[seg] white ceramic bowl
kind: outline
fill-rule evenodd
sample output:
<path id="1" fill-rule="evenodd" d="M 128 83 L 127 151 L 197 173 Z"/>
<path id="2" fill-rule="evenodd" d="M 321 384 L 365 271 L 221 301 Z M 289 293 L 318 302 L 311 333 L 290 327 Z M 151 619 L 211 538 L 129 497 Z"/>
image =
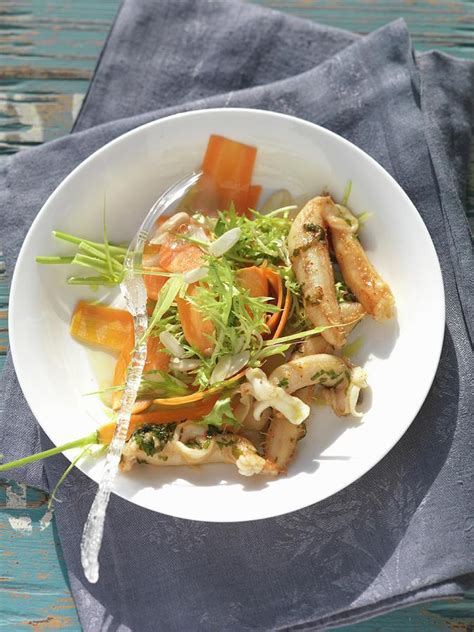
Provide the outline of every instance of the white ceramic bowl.
<path id="1" fill-rule="evenodd" d="M 393 289 L 397 304 L 397 319 L 380 325 L 367 318 L 354 335 L 363 336 L 364 346 L 353 359 L 367 368 L 370 389 L 365 396 L 363 421 L 336 417 L 325 407 L 314 408 L 305 441 L 299 442 L 297 456 L 287 475 L 275 480 L 241 477 L 232 466 L 211 465 L 192 468 L 167 468 L 137 467 L 130 473 L 118 475 L 114 492 L 148 509 L 183 518 L 210 521 L 239 521 L 265 518 L 296 510 L 331 496 L 363 475 L 393 447 L 414 419 L 430 388 L 439 360 L 444 330 L 444 296 L 439 264 L 429 235 L 413 204 L 392 177 L 368 155 L 338 135 L 302 120 L 271 112 L 240 109 L 219 109 L 186 113 L 150 123 L 129 132 L 103 147 L 77 167 L 49 198 L 32 225 L 19 256 L 12 283 L 10 322 L 11 347 L 16 371 L 26 399 L 43 429 L 56 445 L 87 434 L 108 418 L 98 397 L 82 395 L 98 389 L 97 376 L 112 372 L 114 359 L 88 349 L 71 338 L 68 329 L 72 311 L 79 298 L 115 300 L 118 292 L 94 291 L 65 285 L 72 268 L 36 265 L 35 255 L 70 253 L 70 249 L 50 236 L 53 228 L 100 241 L 102 230 L 103 199 L 105 193 L 109 239 L 123 243 L 131 238 L 154 200 L 168 185 L 200 165 L 210 133 L 220 134 L 259 147 L 254 181 L 263 185 L 265 194 L 284 186 L 295 195 L 329 191 L 339 200 L 349 179 L 353 182 L 350 205 L 356 213 L 368 210 L 374 213 L 360 237 L 374 264 Z M 104 462 L 92 459 L 79 467 L 93 479 L 99 480 Z"/>

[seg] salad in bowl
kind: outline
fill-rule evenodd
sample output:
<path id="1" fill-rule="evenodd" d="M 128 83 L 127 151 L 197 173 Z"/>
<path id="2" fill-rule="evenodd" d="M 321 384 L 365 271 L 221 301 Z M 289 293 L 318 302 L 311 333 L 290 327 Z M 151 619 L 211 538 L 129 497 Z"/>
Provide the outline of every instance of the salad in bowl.
<path id="1" fill-rule="evenodd" d="M 276 191 L 259 206 L 261 187 L 252 181 L 257 148 L 219 135 L 210 135 L 199 180 L 167 216 L 159 217 L 144 249 L 140 268 L 147 294 L 146 362 L 133 410 L 121 463 L 123 472 L 145 465 L 160 467 L 222 463 L 233 465 L 242 476 L 278 476 L 286 474 L 306 433 L 306 423 L 316 402 L 330 407 L 337 416 L 362 416 L 356 406 L 367 384 L 365 368 L 352 364 L 346 336 L 366 317 L 381 321 L 395 317 L 395 302 L 392 292 L 365 254 L 360 234 L 365 215 L 358 217 L 349 209 L 350 182 L 341 201 L 334 200 L 328 190 L 306 200 L 294 200 L 287 190 Z M 87 452 L 92 444 L 110 444 L 136 341 L 132 316 L 125 310 L 94 301 L 79 300 L 71 314 L 70 333 L 77 341 L 117 355 L 111 385 L 96 392 L 110 412 L 110 421 L 91 434 L 50 451 L 0 466 L 2 470 L 76 446 Z M 119 285 L 123 279 L 127 246 L 108 242 L 105 220 L 102 243 L 56 230 L 53 236 L 72 245 L 69 256 L 37 256 L 38 265 L 80 265 L 85 275 L 70 275 L 65 282 L 70 285 L 94 287 Z"/>
<path id="2" fill-rule="evenodd" d="M 142 342 L 148 354 L 113 489 L 115 494 L 148 509 L 183 518 L 208 521 L 240 521 L 271 517 L 316 503 L 357 480 L 391 449 L 413 421 L 432 383 L 443 341 L 444 299 L 439 265 L 429 235 L 413 204 L 392 177 L 372 158 L 345 139 L 317 125 L 274 112 L 225 108 L 185 113 L 150 122 L 115 139 L 81 162 L 45 202 L 25 240 L 13 275 L 10 305 L 10 343 L 17 377 L 30 408 L 55 447 L 45 455 L 27 455 L 13 463 L 0 464 L 2 470 L 59 452 L 96 482 L 101 481 L 113 438 L 134 345 L 132 320 L 119 291 L 130 241 L 159 196 L 188 174 L 201 172 L 199 180 L 154 223 L 135 271 L 147 290 L 147 321 Z"/>

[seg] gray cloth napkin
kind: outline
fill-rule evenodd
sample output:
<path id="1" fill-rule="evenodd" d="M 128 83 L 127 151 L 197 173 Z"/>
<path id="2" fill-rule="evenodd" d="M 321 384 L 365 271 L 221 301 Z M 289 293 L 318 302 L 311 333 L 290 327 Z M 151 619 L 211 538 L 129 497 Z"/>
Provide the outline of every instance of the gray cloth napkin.
<path id="1" fill-rule="evenodd" d="M 397 180 L 415 203 L 432 236 L 441 263 L 447 299 L 447 327 L 439 370 L 425 404 L 405 436 L 379 464 L 353 485 L 315 506 L 278 518 L 239 524 L 213 524 L 175 519 L 144 510 L 114 496 L 110 504 L 101 558 L 101 582 L 91 587 L 83 577 L 78 542 L 97 485 L 76 470 L 65 483 L 55 515 L 80 620 L 85 631 L 316 630 L 336 626 L 425 600 L 462 594 L 473 578 L 471 417 L 473 408 L 472 387 L 473 260 L 463 201 L 471 128 L 472 65 L 435 52 L 415 57 L 404 22 L 399 20 L 364 38 L 231 0 L 162 2 L 125 0 L 106 44 L 73 134 L 3 161 L 0 188 L 1 237 L 10 271 L 30 223 L 50 193 L 73 168 L 103 144 L 138 125 L 179 111 L 225 106 L 269 109 L 298 116 L 332 129 L 374 156 Z M 0 398 L 0 450 L 9 460 L 50 446 L 23 398 L 9 357 L 3 376 Z M 61 456 L 16 472 L 16 478 L 50 489 L 67 463 Z M 403 375 L 393 387 L 393 397 L 403 396 Z"/>

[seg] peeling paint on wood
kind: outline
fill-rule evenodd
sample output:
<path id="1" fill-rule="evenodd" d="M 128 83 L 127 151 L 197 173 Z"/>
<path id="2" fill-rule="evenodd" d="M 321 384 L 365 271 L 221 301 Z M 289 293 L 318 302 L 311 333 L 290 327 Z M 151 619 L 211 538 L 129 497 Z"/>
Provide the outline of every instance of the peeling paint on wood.
<path id="1" fill-rule="evenodd" d="M 26 493 L 26 484 L 13 484 L 6 485 L 5 489 L 6 503 L 6 507 L 10 509 L 25 508 L 27 504 Z"/>
<path id="2" fill-rule="evenodd" d="M 14 482 L 0 479 L 0 508 L 6 508 L 12 511 L 16 510 L 20 511 L 25 508 L 35 508 L 43 506 L 48 502 L 48 496 L 43 491 Z M 0 360 L 3 361 L 3 357 L 0 355 Z M 1 362 L 0 369 L 1 371 Z"/>
<path id="3" fill-rule="evenodd" d="M 30 66 L 16 66 L 11 68 L 3 68 L 2 71 L 3 79 L 8 80 L 9 78 L 20 79 L 24 78 L 33 79 L 59 79 L 66 80 L 73 79 L 90 80 L 92 75 L 92 71 L 78 69 L 54 68 L 34 68 Z"/>
<path id="4" fill-rule="evenodd" d="M 32 528 L 33 530 L 31 518 L 28 516 L 21 516 L 17 517 L 9 516 L 8 519 L 10 525 L 13 530 L 17 531 L 26 535 L 32 534 Z"/>
<path id="5" fill-rule="evenodd" d="M 60 616 L 49 616 L 45 619 L 33 621 L 25 621 L 24 623 L 29 626 L 34 630 L 38 632 L 44 632 L 52 630 L 65 629 L 73 623 L 72 619 L 70 617 Z"/>

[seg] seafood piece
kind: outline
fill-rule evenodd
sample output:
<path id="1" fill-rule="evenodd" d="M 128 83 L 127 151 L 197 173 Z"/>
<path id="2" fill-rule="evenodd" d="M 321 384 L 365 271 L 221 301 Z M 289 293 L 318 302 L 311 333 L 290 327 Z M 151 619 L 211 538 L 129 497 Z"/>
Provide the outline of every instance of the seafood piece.
<path id="1" fill-rule="evenodd" d="M 306 435 L 306 427 L 304 423 L 298 426 L 290 423 L 282 413 L 272 409 L 270 422 L 266 436 L 265 447 L 265 457 L 276 464 L 280 472 L 285 471 L 294 455 L 296 448 L 296 443 Z M 297 345 L 291 356 L 291 361 L 310 355 L 323 353 L 330 354 L 335 350 L 320 334 L 307 339 Z M 297 390 L 294 395 L 310 406 L 314 399 L 315 384 Z"/>
<path id="2" fill-rule="evenodd" d="M 289 421 L 284 415 L 271 408 L 266 408 L 258 417 L 254 413 L 254 409 L 257 404 L 252 394 L 252 386 L 247 382 L 240 386 L 235 395 L 238 400 L 234 409 L 235 416 L 241 425 L 238 432 L 246 437 L 255 445 L 260 445 L 265 428 L 270 424 L 269 431 L 267 435 L 267 444 L 280 442 L 282 449 L 275 449 L 278 453 L 283 454 L 283 445 L 286 450 L 300 438 L 304 436 L 306 432 L 304 424 L 297 426 Z M 316 353 L 331 353 L 334 348 L 320 336 L 314 336 L 299 344 L 297 348 L 291 355 L 291 360 Z M 310 385 L 298 391 L 294 394 L 307 405 L 311 404 L 314 392 L 314 386 Z M 284 363 L 283 359 L 278 366 Z"/>
<path id="3" fill-rule="evenodd" d="M 327 404 L 331 406 L 336 415 L 340 416 L 351 415 L 358 417 L 362 417 L 363 413 L 357 411 L 356 406 L 359 401 L 360 395 L 360 390 L 367 387 L 366 376 L 366 371 L 359 367 L 353 367 L 351 370 L 351 376 L 348 384 L 340 383 L 334 388 L 323 388 L 322 394 Z"/>
<path id="4" fill-rule="evenodd" d="M 328 196 L 314 198 L 307 203 L 294 220 L 288 236 L 288 246 L 293 268 L 297 279 L 301 286 L 306 313 L 308 317 L 315 326 L 337 326 L 322 332 L 322 336 L 334 347 L 339 348 L 344 345 L 346 337 L 344 329 L 338 325 L 343 324 L 339 306 L 336 297 L 334 275 L 330 259 L 326 232 L 325 209 L 334 205 L 332 199 Z"/>
<path id="5" fill-rule="evenodd" d="M 323 216 L 328 225 L 335 255 L 343 276 L 344 280 L 368 314 L 378 321 L 388 320 L 394 316 L 395 306 L 394 297 L 388 285 L 377 272 L 369 260 L 357 236 L 358 220 L 347 208 L 335 204 L 331 201 L 324 205 Z"/>
<path id="6" fill-rule="evenodd" d="M 302 342 L 298 344 L 295 350 L 291 355 L 291 360 L 293 360 L 310 355 L 321 354 L 333 354 L 334 349 L 320 334 L 306 339 Z"/>
<path id="7" fill-rule="evenodd" d="M 355 386 L 360 384 L 359 389 L 365 387 L 365 371 L 359 367 L 352 367 L 346 359 L 327 354 L 315 354 L 292 360 L 274 370 L 269 379 L 272 383 L 281 385 L 287 393 L 292 393 L 307 386 L 319 384 L 327 388 L 341 387 L 342 391 L 348 389 L 355 379 Z M 336 414 L 349 414 L 349 412 L 342 412 L 335 410 Z"/>
<path id="8" fill-rule="evenodd" d="M 262 445 L 265 435 L 265 429 L 268 425 L 270 417 L 271 409 L 269 408 L 262 413 L 259 418 L 255 418 L 254 413 L 255 399 L 252 397 L 250 384 L 246 382 L 237 388 L 233 395 L 232 404 L 235 417 L 239 423 L 238 434 L 249 440 L 256 448 L 260 454 L 262 451 Z"/>
<path id="9" fill-rule="evenodd" d="M 263 430 L 268 423 L 270 416 L 270 408 L 267 408 L 258 418 L 254 414 L 255 399 L 252 394 L 252 386 L 247 382 L 243 383 L 235 393 L 235 397 L 239 399 L 234 409 L 234 413 L 235 417 L 243 429 L 248 430 L 259 431 Z"/>
<path id="10" fill-rule="evenodd" d="M 287 467 L 294 455 L 297 442 L 306 435 L 306 424 L 303 423 L 298 426 L 291 424 L 279 411 L 273 411 L 273 413 L 267 433 L 264 445 L 264 453 L 266 460 L 274 463 L 279 473 L 286 472 Z M 308 405 L 312 403 L 314 391 L 314 386 L 308 386 L 294 393 Z"/>
<path id="11" fill-rule="evenodd" d="M 210 432 L 208 427 L 192 422 L 184 422 L 179 424 L 148 425 L 141 428 L 133 434 L 122 452 L 121 469 L 127 471 L 131 469 L 137 463 L 145 463 L 157 466 L 167 466 L 194 465 L 206 463 L 226 463 L 235 464 L 240 474 L 246 476 L 263 473 L 276 476 L 277 470 L 273 463 L 267 462 L 264 458 L 257 454 L 256 448 L 245 438 L 236 434 Z"/>
<path id="12" fill-rule="evenodd" d="M 326 400 L 337 415 L 353 414 L 361 416 L 356 410 L 356 406 L 360 390 L 366 386 L 365 371 L 359 367 L 351 367 L 346 360 L 327 354 L 300 356 L 305 350 L 300 347 L 293 355 L 292 360 L 276 369 L 270 377 L 270 381 L 278 381 L 289 392 L 296 391 L 296 395 L 309 404 L 312 400 L 315 383 L 326 387 L 322 390 L 326 396 Z M 267 461 L 273 462 L 280 472 L 285 472 L 295 452 L 297 441 L 305 436 L 306 428 L 304 424 L 297 426 L 290 423 L 279 411 L 274 411 L 268 430 L 264 454 Z M 322 345 L 316 337 L 305 342 L 308 348 Z"/>
<path id="13" fill-rule="evenodd" d="M 349 334 L 365 315 L 366 314 L 365 310 L 362 305 L 358 302 L 343 302 L 339 304 L 342 320 L 344 323 L 348 323 L 344 327 L 347 337 Z"/>
<path id="14" fill-rule="evenodd" d="M 287 381 L 280 382 L 278 379 L 270 381 L 262 370 L 255 368 L 251 368 L 246 370 L 245 375 L 249 384 L 251 394 L 257 401 L 253 409 L 253 413 L 255 420 L 260 419 L 261 415 L 269 408 L 273 408 L 281 412 L 286 418 L 290 422 L 296 425 L 300 424 L 310 415 L 310 408 L 303 402 L 299 398 L 291 396 L 286 390 Z M 272 374 L 279 370 L 280 366 Z M 303 383 L 301 387 L 306 386 Z"/>

